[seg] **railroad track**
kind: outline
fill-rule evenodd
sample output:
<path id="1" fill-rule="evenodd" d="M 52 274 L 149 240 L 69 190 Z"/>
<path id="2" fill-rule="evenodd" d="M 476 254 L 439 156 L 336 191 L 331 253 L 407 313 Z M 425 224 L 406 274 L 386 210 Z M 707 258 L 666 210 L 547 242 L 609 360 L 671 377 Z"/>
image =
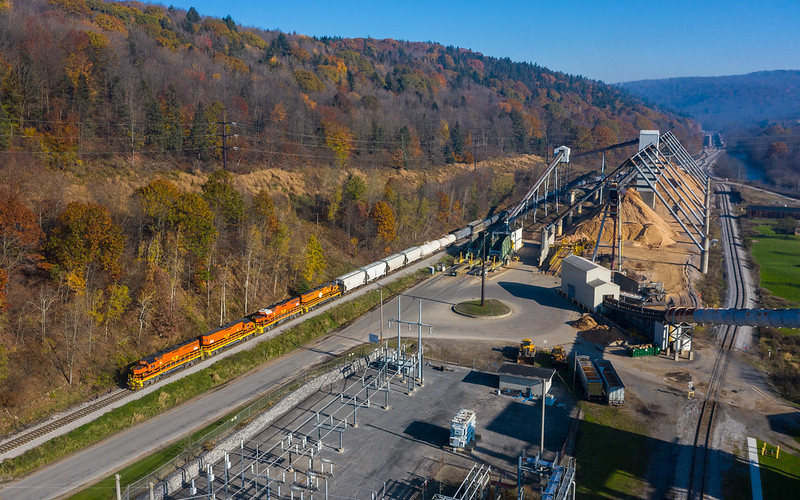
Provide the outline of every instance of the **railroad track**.
<path id="1" fill-rule="evenodd" d="M 733 351 L 738 327 L 734 326 L 726 326 L 721 336 L 721 341 L 709 383 L 709 387 L 701 408 L 701 412 L 695 432 L 694 443 L 687 496 L 689 500 L 699 500 L 705 498 L 710 457 L 710 448 L 719 396 Z M 722 208 L 723 238 L 729 249 L 727 263 L 730 289 L 729 290 L 728 307 L 745 307 L 746 297 L 745 283 L 742 271 L 743 267 L 734 237 L 733 227 L 734 223 L 731 213 L 730 201 L 727 195 L 723 195 L 721 199 Z M 717 185 L 727 192 L 727 186 L 723 184 Z"/>
<path id="2" fill-rule="evenodd" d="M 109 405 L 131 394 L 129 390 L 119 389 L 102 398 L 77 410 L 47 424 L 24 433 L 0 445 L 0 454 L 3 454 L 64 426 Z"/>

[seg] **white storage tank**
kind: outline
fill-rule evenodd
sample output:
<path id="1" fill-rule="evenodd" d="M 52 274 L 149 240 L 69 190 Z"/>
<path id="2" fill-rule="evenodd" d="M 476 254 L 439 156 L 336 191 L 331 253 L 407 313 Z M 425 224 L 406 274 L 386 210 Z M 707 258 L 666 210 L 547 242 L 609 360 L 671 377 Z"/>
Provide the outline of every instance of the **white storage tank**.
<path id="1" fill-rule="evenodd" d="M 422 255 L 421 248 L 419 247 L 412 247 L 401 252 L 406 258 L 406 264 L 409 264 L 415 261 L 420 259 Z"/>
<path id="2" fill-rule="evenodd" d="M 387 266 L 387 272 L 392 272 L 404 266 L 406 259 L 405 255 L 402 253 L 398 253 L 390 256 L 382 260 L 382 262 L 385 262 Z"/>
<path id="3" fill-rule="evenodd" d="M 370 282 L 376 279 L 385 275 L 387 267 L 385 262 L 379 261 L 361 268 L 366 274 L 366 281 Z"/>
<path id="4" fill-rule="evenodd" d="M 340 284 L 343 289 L 343 293 L 351 290 L 366 283 L 366 273 L 363 269 L 359 269 L 349 273 L 336 278 L 336 282 Z"/>

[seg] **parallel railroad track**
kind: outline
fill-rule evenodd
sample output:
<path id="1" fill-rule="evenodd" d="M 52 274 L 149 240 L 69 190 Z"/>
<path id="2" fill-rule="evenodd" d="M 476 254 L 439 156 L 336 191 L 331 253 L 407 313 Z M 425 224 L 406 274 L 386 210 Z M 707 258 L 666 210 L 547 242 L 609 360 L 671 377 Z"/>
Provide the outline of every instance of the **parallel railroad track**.
<path id="1" fill-rule="evenodd" d="M 129 390 L 119 389 L 96 401 L 47 424 L 20 435 L 0 445 L 0 454 L 3 454 L 66 425 L 109 405 L 131 394 Z"/>
<path id="2" fill-rule="evenodd" d="M 702 404 L 701 413 L 695 432 L 694 443 L 687 496 L 691 500 L 699 500 L 705 498 L 710 454 L 709 451 L 719 395 L 724 381 L 733 350 L 738 327 L 726 325 L 722 338 L 710 379 L 707 394 Z M 729 248 L 729 258 L 726 263 L 729 276 L 729 283 L 733 285 L 729 292 L 728 307 L 745 307 L 746 297 L 745 283 L 742 271 L 744 265 L 737 249 L 738 244 L 734 237 L 734 220 L 731 212 L 730 201 L 727 195 L 722 195 L 721 200 L 722 208 L 723 238 Z M 719 184 L 720 188 L 727 191 L 727 185 Z"/>

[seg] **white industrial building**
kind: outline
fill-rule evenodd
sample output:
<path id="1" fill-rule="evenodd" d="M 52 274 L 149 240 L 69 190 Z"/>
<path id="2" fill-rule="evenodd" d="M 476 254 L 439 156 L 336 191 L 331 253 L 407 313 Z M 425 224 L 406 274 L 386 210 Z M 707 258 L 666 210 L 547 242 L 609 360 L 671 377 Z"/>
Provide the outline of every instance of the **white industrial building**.
<path id="1" fill-rule="evenodd" d="M 597 311 L 605 296 L 610 296 L 619 300 L 620 286 L 612 282 L 611 270 L 603 267 L 579 256 L 570 255 L 562 261 L 561 278 L 561 291 L 569 298 L 576 301 L 591 311 Z"/>

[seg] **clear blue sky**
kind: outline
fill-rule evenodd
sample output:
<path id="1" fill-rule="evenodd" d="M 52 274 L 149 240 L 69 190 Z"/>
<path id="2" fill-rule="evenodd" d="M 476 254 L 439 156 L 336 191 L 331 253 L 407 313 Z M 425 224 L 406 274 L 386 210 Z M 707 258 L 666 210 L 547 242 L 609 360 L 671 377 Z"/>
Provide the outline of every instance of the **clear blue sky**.
<path id="1" fill-rule="evenodd" d="M 242 25 L 320 36 L 392 38 L 415 41 L 432 41 L 471 49 L 487 55 L 537 63 L 548 68 L 613 83 L 622 81 L 681 76 L 717 76 L 775 69 L 800 69 L 800 0 L 669 0 L 647 1 L 597 0 L 537 0 L 457 1 L 381 0 L 365 1 L 343 0 L 173 0 L 170 5 L 183 9 L 194 6 L 200 14 L 221 17 L 229 15 Z"/>

